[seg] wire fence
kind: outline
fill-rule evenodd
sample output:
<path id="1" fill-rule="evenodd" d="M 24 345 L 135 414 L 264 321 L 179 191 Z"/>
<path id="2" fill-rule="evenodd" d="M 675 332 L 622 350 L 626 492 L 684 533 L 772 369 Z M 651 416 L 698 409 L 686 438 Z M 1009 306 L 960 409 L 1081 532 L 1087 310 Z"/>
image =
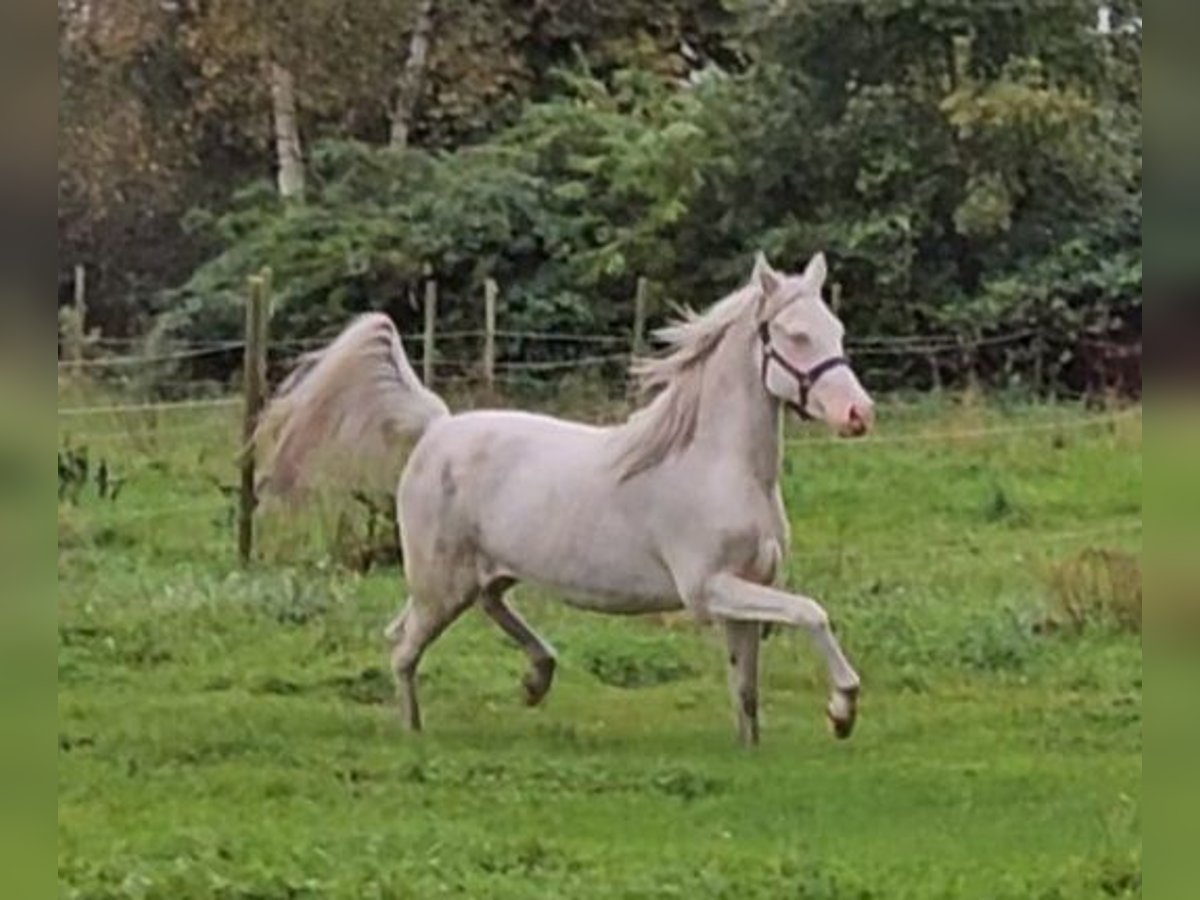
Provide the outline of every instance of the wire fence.
<path id="1" fill-rule="evenodd" d="M 932 353 L 955 352 L 1014 343 L 1044 336 L 1039 329 L 1027 328 L 1000 334 L 965 337 L 946 333 L 897 336 L 866 336 L 849 339 L 845 344 L 848 352 L 864 355 L 899 355 L 926 356 Z M 80 359 L 60 359 L 57 364 L 60 370 L 99 369 L 184 361 L 217 355 L 243 349 L 244 342 L 239 340 L 173 342 L 170 350 L 140 353 L 131 352 Z M 547 344 L 575 344 L 603 346 L 630 345 L 631 336 L 625 334 L 558 332 L 497 329 L 491 333 L 496 339 Z M 325 347 L 335 335 L 324 337 L 280 339 L 271 341 L 271 351 L 305 351 Z M 88 346 L 129 348 L 144 343 L 144 338 L 96 338 L 88 341 Z M 488 332 L 478 329 L 437 331 L 437 340 L 484 339 Z M 1128 349 L 1126 345 L 1094 338 L 1079 339 L 1088 345 Z M 423 334 L 409 333 L 400 336 L 406 345 L 419 346 Z M 522 361 L 515 360 L 508 363 L 514 366 Z M 465 364 L 476 360 L 460 360 Z"/>
<path id="2" fill-rule="evenodd" d="M 965 349 L 1011 343 L 1036 337 L 1054 338 L 1066 336 L 1047 334 L 1040 328 L 1028 327 L 997 334 L 969 336 L 945 332 L 924 334 L 859 336 L 847 339 L 847 349 L 886 348 L 899 352 L 925 353 L 932 349 Z M 159 354 L 128 353 L 118 357 L 82 361 L 84 365 L 99 363 L 131 364 L 135 362 L 176 360 L 198 354 L 218 353 L 242 348 L 242 340 L 202 340 L 171 341 L 171 351 Z M 498 338 L 550 343 L 576 343 L 604 345 L 630 345 L 630 334 L 605 332 L 573 332 L 497 329 L 491 333 Z M 329 343 L 336 335 L 272 340 L 272 347 L 295 349 L 319 348 Z M 143 337 L 101 337 L 87 338 L 87 346 L 134 348 L 147 345 L 150 339 Z M 1071 339 L 1085 346 L 1127 349 L 1139 345 L 1093 336 L 1080 336 Z M 482 329 L 437 330 L 437 339 L 482 339 L 488 333 Z M 400 338 L 407 344 L 414 344 L 424 338 L 421 332 L 406 332 Z M 80 364 L 75 360 L 59 360 L 59 366 L 67 368 Z"/>
<path id="3" fill-rule="evenodd" d="M 61 370 L 116 368 L 126 366 L 152 365 L 158 363 L 181 361 L 216 355 L 244 348 L 244 341 L 230 341 L 216 346 L 189 346 L 163 353 L 132 354 L 101 357 L 88 359 L 60 360 L 57 366 Z"/>
<path id="4" fill-rule="evenodd" d="M 810 446 L 824 444 L 843 446 L 850 448 L 864 448 L 881 444 L 946 444 L 966 440 L 1062 431 L 1110 426 L 1117 421 L 1141 418 L 1141 407 L 1131 407 L 1123 410 L 1061 419 L 1044 422 L 1035 422 L 987 427 L 965 428 L 955 428 L 912 434 L 899 434 L 871 436 L 850 440 L 829 436 L 805 438 L 793 437 L 784 442 L 789 446 Z"/>
<path id="5" fill-rule="evenodd" d="M 451 341 L 450 353 L 439 352 L 429 334 L 403 334 L 411 364 L 437 388 L 468 390 L 504 386 L 517 390 L 550 387 L 554 377 L 576 373 L 603 380 L 611 390 L 624 378 L 626 395 L 630 394 L 628 367 L 635 357 L 655 350 L 625 334 L 470 328 L 437 332 L 437 341 Z M 1037 328 L 1022 328 L 1003 333 L 968 336 L 940 333 L 864 336 L 848 340 L 846 352 L 860 361 L 860 373 L 883 390 L 894 390 L 918 383 L 935 392 L 944 388 L 946 378 L 959 387 L 972 384 L 978 365 L 1006 372 L 1022 371 L 1018 381 L 1037 391 L 1061 395 L 1061 383 L 1045 374 L 1047 366 L 1061 366 L 1061 358 L 1047 351 L 1049 337 Z M 193 341 L 135 353 L 136 338 L 92 338 L 87 347 L 118 348 L 117 354 L 59 360 L 60 387 L 74 385 L 74 376 L 93 376 L 96 383 L 111 388 L 140 388 L 153 396 L 144 403 L 144 410 L 168 410 L 211 401 L 190 399 L 231 381 L 242 370 L 244 340 Z M 301 357 L 327 346 L 333 336 L 273 340 L 267 347 L 264 364 L 273 378 L 281 377 Z M 1135 397 L 1140 394 L 1140 376 L 1131 384 L 1129 371 L 1116 374 L 1117 382 L 1088 378 L 1087 388 L 1094 394 L 1109 389 Z M 1089 336 L 1086 346 L 1118 348 L 1100 355 L 1125 366 L 1128 346 Z M 116 403 L 106 408 L 61 410 L 64 416 L 130 411 Z M 463 347 L 457 340 L 471 340 L 479 346 Z M 1004 350 L 1004 356 L 988 355 L 991 350 Z"/>
<path id="6" fill-rule="evenodd" d="M 166 412 L 220 408 L 234 408 L 240 406 L 243 401 L 238 397 L 221 397 L 171 401 L 161 401 L 73 406 L 58 409 L 59 417 L 71 417 L 135 413 Z"/>

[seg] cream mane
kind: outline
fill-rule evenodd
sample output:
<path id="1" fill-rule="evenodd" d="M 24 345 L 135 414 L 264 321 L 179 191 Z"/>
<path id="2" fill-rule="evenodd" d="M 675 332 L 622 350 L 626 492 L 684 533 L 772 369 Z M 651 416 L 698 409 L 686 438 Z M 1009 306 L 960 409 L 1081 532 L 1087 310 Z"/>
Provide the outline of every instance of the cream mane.
<path id="1" fill-rule="evenodd" d="M 622 481 L 653 467 L 686 447 L 693 441 L 700 406 L 704 367 L 733 324 L 748 313 L 748 307 L 757 300 L 760 291 L 750 284 L 723 298 L 702 314 L 685 309 L 683 318 L 655 332 L 656 339 L 667 345 L 666 353 L 657 357 L 636 359 L 630 369 L 641 395 L 658 392 L 650 403 L 632 414 L 625 425 L 617 431 L 617 465 Z"/>

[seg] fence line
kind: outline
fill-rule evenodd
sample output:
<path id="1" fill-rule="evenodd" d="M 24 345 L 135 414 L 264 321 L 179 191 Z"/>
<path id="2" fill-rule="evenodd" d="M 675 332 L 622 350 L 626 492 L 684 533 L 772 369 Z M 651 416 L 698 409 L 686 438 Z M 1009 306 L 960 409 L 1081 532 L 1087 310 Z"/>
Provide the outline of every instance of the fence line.
<path id="1" fill-rule="evenodd" d="M 103 368 L 156 363 L 183 360 L 218 354 L 243 348 L 243 341 L 232 341 L 221 345 L 203 348 L 185 349 L 168 353 L 153 355 L 134 354 L 93 359 L 65 360 L 58 361 L 58 369 Z"/>
<path id="2" fill-rule="evenodd" d="M 894 345 L 853 340 L 847 341 L 847 349 L 856 356 L 865 356 L 927 355 L 950 352 L 958 352 L 989 346 L 997 346 L 1029 339 L 1037 336 L 1039 332 L 1032 330 L 1028 331 L 958 342 L 952 341 L 921 343 L 906 343 Z"/>
<path id="3" fill-rule="evenodd" d="M 185 400 L 69 407 L 58 410 L 58 415 L 68 417 L 96 415 L 233 407 L 242 403 L 239 397 L 221 397 Z M 597 365 L 627 358 L 627 354 L 614 354 L 568 361 L 522 362 L 498 362 L 497 368 L 504 371 L 541 370 L 578 365 Z M 1080 421 L 1097 423 L 1118 417 L 1140 414 L 1140 405 L 1110 413 L 1097 414 L 1072 420 L 1016 426 L 1006 430 L 1052 429 Z M 924 402 L 883 401 L 878 406 L 884 410 L 919 409 L 924 407 Z M 842 442 L 835 438 L 789 438 L 788 443 L 801 443 Z M 858 444 L 921 437 L 897 435 L 865 439 L 853 442 Z M 470 384 L 478 380 L 470 376 L 458 376 L 441 379 L 444 384 Z M 979 431 L 995 433 L 996 429 L 950 432 L 948 436 L 974 436 Z M 1086 398 L 1081 396 L 1064 398 L 1076 401 Z"/>
<path id="4" fill-rule="evenodd" d="M 890 444 L 951 442 L 961 438 L 969 439 L 1070 429 L 1081 429 L 1100 426 L 1140 414 L 1140 410 L 1129 409 L 1112 413 L 1046 422 L 1029 423 L 1024 425 L 1005 426 L 907 435 L 885 435 L 855 440 L 846 440 L 835 437 L 805 438 L 789 438 L 784 442 L 788 446 Z M 212 431 L 215 426 L 210 422 L 167 426 L 156 423 L 152 432 L 144 435 L 125 430 L 113 430 L 98 432 L 85 432 L 65 431 L 64 435 L 74 441 L 153 438 Z M 464 380 L 474 382 L 474 378 Z"/>
<path id="5" fill-rule="evenodd" d="M 629 360 L 629 353 L 598 355 L 567 360 L 525 361 L 504 361 L 496 363 L 496 369 L 506 371 L 552 371 L 564 369 L 591 367 L 619 361 L 624 362 Z"/>
<path id="6" fill-rule="evenodd" d="M 595 333 L 568 333 L 510 330 L 496 330 L 496 336 L 501 338 L 518 339 L 524 339 L 535 341 L 570 343 L 629 344 L 629 336 Z"/>
<path id="7" fill-rule="evenodd" d="M 233 407 L 241 404 L 241 399 L 236 397 L 223 397 L 192 400 L 153 402 L 130 404 L 120 404 L 70 407 L 57 410 L 59 416 L 80 416 L 134 412 L 172 411 L 176 410 Z"/>
<path id="8" fill-rule="evenodd" d="M 948 334 L 862 336 L 847 340 L 847 348 L 863 352 L 925 354 L 1009 343 L 1037 336 L 1042 331 L 1031 328 L 998 335 L 964 338 Z M 147 355 L 134 354 L 81 360 L 59 360 L 59 368 L 91 368 L 171 361 L 213 355 L 243 347 L 243 341 L 199 340 L 178 344 L 178 349 L 166 353 Z M 629 336 L 606 333 L 557 332 L 497 329 L 493 334 L 498 338 L 517 339 L 550 343 L 589 343 L 611 345 L 624 345 L 629 343 Z M 271 349 L 317 349 L 328 345 L 336 335 L 324 337 L 272 340 Z M 487 332 L 481 329 L 437 331 L 437 339 L 485 338 Z M 88 342 L 96 345 L 135 346 L 143 339 L 133 338 L 96 338 Z M 401 334 L 401 339 L 407 343 L 418 343 L 424 335 L 418 333 Z M 1087 345 L 1111 344 L 1116 347 L 1125 345 L 1091 339 L 1079 339 Z"/>
<path id="9" fill-rule="evenodd" d="M 960 348 L 1015 341 L 1035 336 L 1041 333 L 1041 328 L 1027 328 L 995 335 L 964 338 L 953 334 L 898 335 L 864 336 L 853 338 L 848 342 L 855 345 L 892 346 L 920 345 L 922 348 L 929 345 Z"/>
<path id="10" fill-rule="evenodd" d="M 1141 417 L 1141 407 L 1132 407 L 1121 411 L 1047 422 L 1038 422 L 1021 425 L 987 427 L 914 434 L 885 435 L 855 439 L 844 439 L 836 437 L 806 438 L 789 438 L 784 441 L 787 446 L 808 446 L 824 444 L 846 446 L 868 446 L 880 444 L 949 442 L 954 440 L 1051 431 L 1066 429 L 1078 429 L 1101 426 L 1126 418 Z"/>
<path id="11" fill-rule="evenodd" d="M 122 337 L 94 336 L 87 338 L 85 345 L 123 347 L 133 347 L 144 346 L 150 337 L 144 335 L 139 337 Z M 217 348 L 225 346 L 230 341 L 221 339 L 201 339 L 182 342 L 168 339 L 171 344 L 180 349 L 194 349 Z"/>

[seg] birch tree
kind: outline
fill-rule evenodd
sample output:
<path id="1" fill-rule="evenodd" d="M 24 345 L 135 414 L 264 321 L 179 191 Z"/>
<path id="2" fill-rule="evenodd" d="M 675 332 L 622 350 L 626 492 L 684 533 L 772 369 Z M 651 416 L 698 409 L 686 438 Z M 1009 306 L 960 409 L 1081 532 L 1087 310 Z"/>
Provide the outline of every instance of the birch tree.
<path id="1" fill-rule="evenodd" d="M 433 28 L 434 0 L 419 0 L 406 63 L 397 81 L 396 94 L 391 116 L 390 144 L 394 147 L 404 148 L 408 144 L 413 115 L 423 87 L 428 62 L 429 48 Z"/>
<path id="2" fill-rule="evenodd" d="M 302 146 L 297 116 L 295 80 L 290 69 L 273 58 L 268 64 L 272 118 L 276 157 L 277 183 L 280 196 L 286 201 L 302 201 L 305 189 L 305 173 Z"/>

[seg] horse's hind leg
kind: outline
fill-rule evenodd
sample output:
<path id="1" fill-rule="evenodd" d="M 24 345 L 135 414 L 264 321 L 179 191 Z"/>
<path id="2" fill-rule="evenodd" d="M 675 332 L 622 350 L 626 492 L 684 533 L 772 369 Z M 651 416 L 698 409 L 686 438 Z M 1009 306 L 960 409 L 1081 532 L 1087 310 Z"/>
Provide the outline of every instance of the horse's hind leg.
<path id="1" fill-rule="evenodd" d="M 534 706 L 541 702 L 551 687 L 556 666 L 556 654 L 552 647 L 527 625 L 521 616 L 504 601 L 504 593 L 512 584 L 511 579 L 493 583 L 483 590 L 480 600 L 483 610 L 501 629 L 520 645 L 529 657 L 531 668 L 523 680 L 527 705 Z"/>
<path id="2" fill-rule="evenodd" d="M 394 643 L 391 656 L 392 667 L 396 678 L 402 724 L 413 731 L 421 730 L 421 719 L 416 680 L 417 668 L 425 650 L 471 603 L 470 599 L 454 605 L 427 604 L 410 597 L 403 611 L 387 628 L 387 635 Z"/>

